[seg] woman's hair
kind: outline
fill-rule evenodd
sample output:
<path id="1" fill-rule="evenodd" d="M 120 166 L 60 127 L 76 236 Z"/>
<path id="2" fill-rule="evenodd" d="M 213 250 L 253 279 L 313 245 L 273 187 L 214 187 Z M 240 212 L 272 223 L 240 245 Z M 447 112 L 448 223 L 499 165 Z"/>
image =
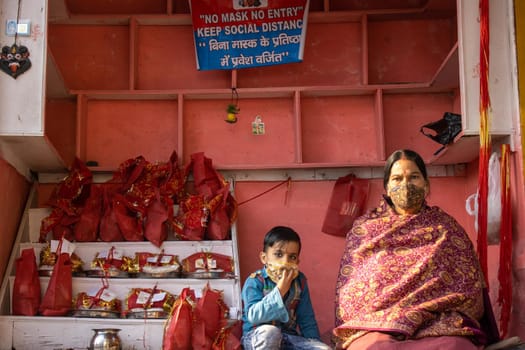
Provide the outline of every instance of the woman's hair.
<path id="1" fill-rule="evenodd" d="M 274 244 L 280 242 L 297 242 L 299 246 L 299 253 L 301 248 L 301 243 L 299 235 L 292 229 L 288 227 L 284 226 L 276 226 L 271 229 L 267 233 L 264 239 L 263 251 L 266 252 L 269 247 L 273 247 Z"/>
<path id="2" fill-rule="evenodd" d="M 427 170 L 424 161 L 420 155 L 414 151 L 407 149 L 402 149 L 393 152 L 386 161 L 384 169 L 384 177 L 383 181 L 384 189 L 386 190 L 389 181 L 392 165 L 397 161 L 401 159 L 405 159 L 413 161 L 416 165 L 422 174 L 425 180 L 428 182 Z"/>

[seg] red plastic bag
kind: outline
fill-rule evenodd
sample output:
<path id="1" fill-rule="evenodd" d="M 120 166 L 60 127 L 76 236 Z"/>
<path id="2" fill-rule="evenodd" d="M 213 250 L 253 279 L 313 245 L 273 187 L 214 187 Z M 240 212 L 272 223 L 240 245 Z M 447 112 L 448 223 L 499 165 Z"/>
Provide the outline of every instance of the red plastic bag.
<path id="1" fill-rule="evenodd" d="M 72 307 L 72 264 L 69 253 L 61 253 L 62 241 L 61 239 L 57 251 L 58 258 L 54 266 L 50 280 L 41 304 L 39 308 L 40 314 L 44 316 L 64 316 L 68 314 Z"/>
<path id="2" fill-rule="evenodd" d="M 183 288 L 179 297 L 175 302 L 168 320 L 166 323 L 164 331 L 162 350 L 192 350 L 192 330 L 193 326 L 192 321 L 192 317 L 193 311 L 192 302 L 194 302 L 194 298 L 192 299 L 193 292 L 188 288 Z"/>
<path id="3" fill-rule="evenodd" d="M 23 249 L 20 256 L 16 261 L 16 271 L 15 280 L 13 288 L 12 305 L 12 315 L 35 316 L 38 312 L 41 299 L 41 290 L 35 253 L 33 248 Z"/>
<path id="4" fill-rule="evenodd" d="M 369 190 L 369 180 L 357 178 L 352 173 L 346 176 L 338 178 L 334 185 L 329 204 L 322 227 L 322 232 L 337 236 L 345 236 L 352 226 L 355 219 L 359 216 L 363 214 L 365 208 Z"/>

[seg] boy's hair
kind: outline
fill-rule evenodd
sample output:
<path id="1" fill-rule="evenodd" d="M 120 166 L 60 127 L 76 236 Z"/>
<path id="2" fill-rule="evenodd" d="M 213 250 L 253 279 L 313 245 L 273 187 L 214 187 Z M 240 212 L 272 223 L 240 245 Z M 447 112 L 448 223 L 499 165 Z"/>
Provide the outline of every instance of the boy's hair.
<path id="1" fill-rule="evenodd" d="M 263 251 L 266 252 L 269 247 L 273 247 L 274 244 L 280 242 L 297 242 L 299 246 L 299 253 L 301 249 L 301 243 L 299 235 L 292 229 L 288 227 L 284 226 L 275 226 L 266 233 L 264 240 L 263 247 Z"/>

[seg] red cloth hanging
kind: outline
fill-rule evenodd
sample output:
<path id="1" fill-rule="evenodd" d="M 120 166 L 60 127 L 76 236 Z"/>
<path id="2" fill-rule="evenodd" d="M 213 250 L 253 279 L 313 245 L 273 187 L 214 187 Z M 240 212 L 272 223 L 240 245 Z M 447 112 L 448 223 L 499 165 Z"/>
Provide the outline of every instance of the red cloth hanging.
<path id="1" fill-rule="evenodd" d="M 501 186 L 502 190 L 501 195 L 502 216 L 500 230 L 500 261 L 498 274 L 498 278 L 500 285 L 498 296 L 498 302 L 501 306 L 500 325 L 500 332 L 503 339 L 508 331 L 508 327 L 512 303 L 512 223 L 511 202 L 510 179 L 510 172 L 509 155 L 510 151 L 508 143 L 501 146 Z"/>
<path id="2" fill-rule="evenodd" d="M 21 255 L 16 261 L 16 272 L 12 300 L 12 310 L 13 315 L 35 316 L 38 312 L 41 300 L 41 289 L 36 261 L 35 253 L 33 248 L 30 248 L 22 250 Z"/>
<path id="3" fill-rule="evenodd" d="M 488 118 L 489 120 L 490 102 L 488 86 L 489 68 L 489 5 L 488 0 L 479 0 L 480 32 L 480 102 L 480 140 L 479 163 L 478 188 L 478 226 L 477 249 L 480 262 L 487 286 L 489 285 L 488 278 L 487 245 L 488 245 L 487 234 L 488 206 L 487 200 L 488 196 L 488 171 L 489 159 L 491 151 L 491 145 Z"/>

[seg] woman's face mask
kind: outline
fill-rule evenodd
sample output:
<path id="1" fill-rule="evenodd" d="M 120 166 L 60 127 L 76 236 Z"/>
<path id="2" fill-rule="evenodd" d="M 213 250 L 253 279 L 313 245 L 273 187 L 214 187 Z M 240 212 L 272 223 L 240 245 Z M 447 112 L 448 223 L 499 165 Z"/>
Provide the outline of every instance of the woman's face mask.
<path id="1" fill-rule="evenodd" d="M 424 201 L 425 197 L 425 188 L 412 184 L 401 184 L 393 187 L 389 189 L 388 194 L 396 208 L 399 208 L 405 211 L 418 211 L 421 207 Z"/>
<path id="2" fill-rule="evenodd" d="M 407 159 L 398 159 L 392 166 L 387 186 L 387 194 L 390 198 L 396 210 L 400 214 L 413 214 L 419 212 L 424 202 L 428 188 L 428 184 L 422 173 L 415 162 Z"/>

